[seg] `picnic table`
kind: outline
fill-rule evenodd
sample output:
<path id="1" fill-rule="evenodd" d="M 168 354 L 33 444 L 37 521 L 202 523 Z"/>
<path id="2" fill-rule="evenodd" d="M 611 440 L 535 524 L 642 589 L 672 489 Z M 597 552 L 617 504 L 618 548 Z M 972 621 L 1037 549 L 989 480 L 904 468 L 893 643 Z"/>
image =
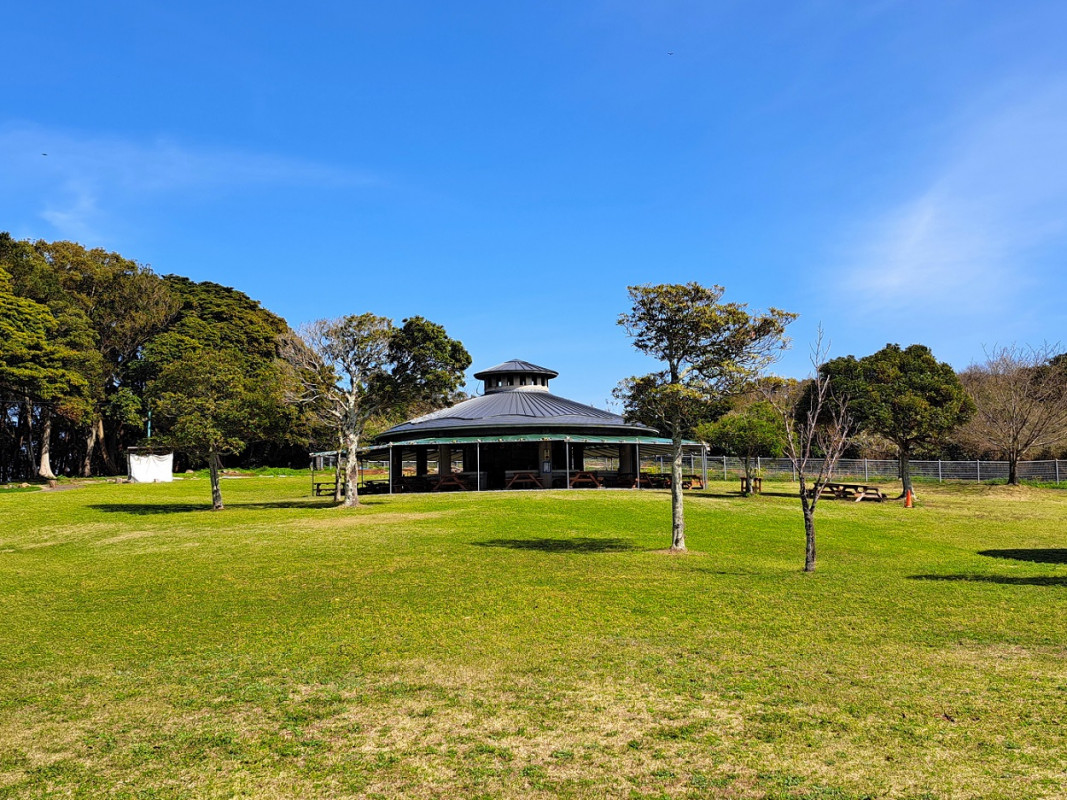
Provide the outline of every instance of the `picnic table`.
<path id="1" fill-rule="evenodd" d="M 650 488 L 670 488 L 671 484 L 671 479 L 669 475 L 648 473 L 641 473 L 638 479 L 639 486 Z"/>
<path id="2" fill-rule="evenodd" d="M 510 489 L 517 484 L 521 486 L 535 486 L 542 489 L 544 488 L 542 481 L 534 471 L 518 471 L 509 479 L 504 488 Z"/>
<path id="3" fill-rule="evenodd" d="M 433 487 L 432 491 L 435 492 L 451 487 L 463 491 L 469 491 L 470 487 L 462 475 L 456 473 L 452 473 L 441 477 Z"/>
<path id="4" fill-rule="evenodd" d="M 695 488 L 701 490 L 705 489 L 705 486 L 702 475 L 691 473 L 682 475 L 682 485 L 683 489 L 691 489 Z"/>
<path id="5" fill-rule="evenodd" d="M 838 499 L 846 499 L 858 502 L 865 500 L 873 500 L 881 502 L 887 499 L 887 495 L 876 485 L 860 483 L 827 482 L 822 495 Z M 813 490 L 809 488 L 807 495 L 811 496 Z"/>
<path id="6" fill-rule="evenodd" d="M 317 481 L 313 483 L 313 495 L 315 496 L 334 495 L 337 484 L 336 481 Z M 341 490 L 343 494 L 345 489 L 345 485 L 342 481 Z"/>
<path id="7" fill-rule="evenodd" d="M 579 472 L 574 474 L 570 481 L 570 488 L 576 488 L 581 485 L 588 486 L 594 488 L 602 488 L 602 483 L 593 472 Z"/>
<path id="8" fill-rule="evenodd" d="M 741 490 L 742 494 L 751 493 L 762 493 L 762 476 L 754 476 L 751 481 L 751 488 L 749 485 L 749 479 L 745 476 L 741 476 L 740 480 L 741 484 Z"/>

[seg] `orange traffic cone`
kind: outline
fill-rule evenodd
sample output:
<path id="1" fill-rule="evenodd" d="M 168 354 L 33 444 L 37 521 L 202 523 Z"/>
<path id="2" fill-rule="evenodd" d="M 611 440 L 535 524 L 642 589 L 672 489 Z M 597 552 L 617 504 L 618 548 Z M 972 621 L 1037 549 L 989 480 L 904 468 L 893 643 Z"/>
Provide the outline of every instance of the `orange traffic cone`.
<path id="1" fill-rule="evenodd" d="M 910 490 L 906 492 L 904 508 L 914 508 L 914 502 L 912 493 Z"/>

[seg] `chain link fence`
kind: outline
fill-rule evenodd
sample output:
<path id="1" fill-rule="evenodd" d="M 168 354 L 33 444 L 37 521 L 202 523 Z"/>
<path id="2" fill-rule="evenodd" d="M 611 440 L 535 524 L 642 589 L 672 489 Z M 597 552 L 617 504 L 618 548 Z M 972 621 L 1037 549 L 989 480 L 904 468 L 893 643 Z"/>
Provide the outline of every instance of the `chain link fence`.
<path id="1" fill-rule="evenodd" d="M 909 465 L 913 479 L 924 479 L 939 482 L 987 482 L 1006 481 L 1009 473 L 1008 461 L 947 461 L 911 460 Z M 835 477 L 869 480 L 899 480 L 899 466 L 897 460 L 861 459 L 840 459 L 834 473 Z M 1017 464 L 1019 480 L 1043 483 L 1056 483 L 1067 482 L 1067 460 L 1049 460 L 1045 461 L 1021 461 Z M 725 479 L 735 478 L 744 474 L 743 462 L 739 458 L 714 456 L 708 459 L 709 478 L 712 474 L 720 475 Z M 764 476 L 788 477 L 795 480 L 795 472 L 788 458 L 756 458 L 756 466 Z M 812 459 L 809 472 L 817 473 L 821 466 L 820 459 Z"/>

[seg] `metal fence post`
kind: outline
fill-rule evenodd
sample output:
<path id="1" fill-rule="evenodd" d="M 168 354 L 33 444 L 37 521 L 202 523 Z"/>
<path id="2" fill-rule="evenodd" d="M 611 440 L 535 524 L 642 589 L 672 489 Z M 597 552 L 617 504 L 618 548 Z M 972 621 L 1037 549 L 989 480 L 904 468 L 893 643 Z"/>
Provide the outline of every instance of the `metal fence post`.
<path id="1" fill-rule="evenodd" d="M 724 481 L 728 480 L 727 473 L 727 458 L 724 454 L 723 459 L 723 479 Z"/>
<path id="2" fill-rule="evenodd" d="M 1059 462 L 1057 458 L 1055 461 L 1055 482 L 1058 483 L 1060 482 Z"/>
<path id="3" fill-rule="evenodd" d="M 939 483 L 943 483 L 942 472 L 942 463 L 940 459 L 938 461 L 938 473 Z"/>
<path id="4" fill-rule="evenodd" d="M 869 482 L 868 459 L 864 457 L 864 478 L 865 482 Z"/>
<path id="5" fill-rule="evenodd" d="M 980 483 L 981 480 L 980 475 L 980 460 L 976 460 L 976 483 Z"/>

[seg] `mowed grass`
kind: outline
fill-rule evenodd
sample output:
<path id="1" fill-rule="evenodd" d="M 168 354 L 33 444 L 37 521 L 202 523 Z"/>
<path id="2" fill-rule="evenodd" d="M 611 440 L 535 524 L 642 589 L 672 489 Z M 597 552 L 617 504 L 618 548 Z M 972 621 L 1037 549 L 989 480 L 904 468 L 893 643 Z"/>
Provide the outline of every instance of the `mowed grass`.
<path id="1" fill-rule="evenodd" d="M 96 485 L 69 491 L 0 495 L 0 797 L 220 798 L 434 797 L 1049 798 L 1067 795 L 1067 492 L 1007 487 L 921 487 L 921 505 L 826 502 L 818 510 L 819 572 L 804 576 L 802 516 L 789 484 L 768 484 L 768 495 L 744 500 L 725 482 L 687 495 L 688 557 L 658 552 L 669 543 L 669 497 L 665 492 L 595 491 L 376 496 L 351 512 L 307 496 L 307 478 L 260 478 L 224 481 L 227 511 L 210 513 L 205 479 L 163 485 Z"/>

